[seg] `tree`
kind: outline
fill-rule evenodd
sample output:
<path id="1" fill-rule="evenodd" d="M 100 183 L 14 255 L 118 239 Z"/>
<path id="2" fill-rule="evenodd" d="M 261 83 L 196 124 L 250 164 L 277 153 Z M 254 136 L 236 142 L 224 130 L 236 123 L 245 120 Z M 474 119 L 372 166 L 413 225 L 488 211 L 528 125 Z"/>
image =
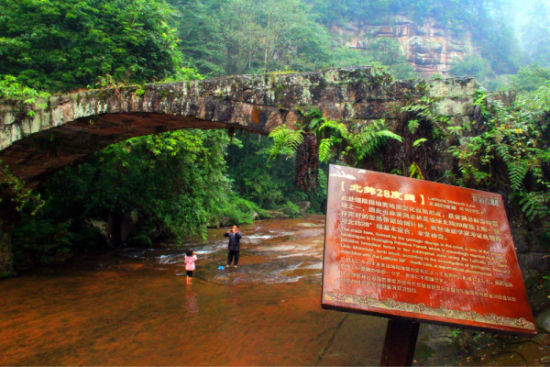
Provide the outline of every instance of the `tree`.
<path id="1" fill-rule="evenodd" d="M 490 66 L 487 60 L 478 56 L 470 56 L 461 61 L 454 63 L 450 71 L 451 75 L 456 76 L 465 76 L 476 77 L 479 81 L 484 81 L 494 76 Z"/>
<path id="2" fill-rule="evenodd" d="M 212 74 L 231 74 L 254 73 L 287 69 L 298 70 L 310 70 L 328 64 L 330 57 L 328 46 L 330 42 L 327 30 L 316 22 L 307 5 L 301 0 L 262 1 L 244 0 L 231 0 L 227 1 L 213 0 L 202 1 L 192 0 L 170 0 L 179 13 L 180 24 L 178 28 L 182 51 L 197 64 L 201 72 Z"/>
<path id="3" fill-rule="evenodd" d="M 79 88 L 96 83 L 100 76 L 109 76 L 115 80 L 127 82 L 140 82 L 162 79 L 174 72 L 181 56 L 177 51 L 177 39 L 171 25 L 171 11 L 162 0 L 24 0 L 18 1 L 0 0 L 0 74 L 15 76 L 24 84 L 38 89 L 56 91 Z"/>
<path id="4" fill-rule="evenodd" d="M 541 67 L 534 64 L 520 68 L 520 69 L 516 75 L 512 77 L 512 85 L 519 91 L 525 91 L 530 92 L 534 91 L 540 87 L 547 85 L 550 81 L 550 67 Z"/>
<path id="5" fill-rule="evenodd" d="M 222 16 L 221 11 L 225 1 L 215 0 L 169 0 L 169 2 L 174 8 L 176 12 L 176 17 L 177 34 L 180 40 L 179 47 L 186 59 L 198 69 L 201 74 L 206 75 L 218 75 L 224 73 L 224 54 L 223 26 L 221 20 Z"/>

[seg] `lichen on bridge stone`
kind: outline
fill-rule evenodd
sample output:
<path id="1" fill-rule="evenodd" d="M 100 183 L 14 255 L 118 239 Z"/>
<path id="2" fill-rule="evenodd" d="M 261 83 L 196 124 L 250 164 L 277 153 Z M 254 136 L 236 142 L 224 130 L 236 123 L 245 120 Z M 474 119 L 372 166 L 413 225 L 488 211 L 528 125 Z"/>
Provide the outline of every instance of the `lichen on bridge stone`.
<path id="1" fill-rule="evenodd" d="M 16 176 L 34 184 L 63 166 L 113 143 L 137 136 L 185 128 L 233 128 L 263 134 L 282 124 L 292 124 L 297 118 L 297 108 L 317 107 L 329 119 L 367 123 L 378 118 L 395 119 L 398 108 L 427 94 L 434 99 L 437 112 L 461 120 L 472 116 L 473 92 L 477 85 L 472 79 L 453 79 L 429 81 L 393 81 L 386 75 L 371 67 L 359 67 L 293 74 L 277 74 L 229 76 L 202 80 L 91 90 L 51 96 L 48 101 L 40 101 L 48 106 L 44 109 L 27 105 L 20 101 L 0 101 L 0 160 L 8 164 Z M 28 110 L 34 110 L 34 116 L 29 116 Z"/>

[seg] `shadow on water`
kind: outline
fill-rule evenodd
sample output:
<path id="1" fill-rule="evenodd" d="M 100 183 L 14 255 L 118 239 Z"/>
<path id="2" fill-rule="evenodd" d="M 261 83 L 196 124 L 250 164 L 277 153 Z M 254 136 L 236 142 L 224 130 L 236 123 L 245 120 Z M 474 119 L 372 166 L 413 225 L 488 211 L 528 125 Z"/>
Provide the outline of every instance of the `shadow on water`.
<path id="1" fill-rule="evenodd" d="M 219 270 L 226 260 L 226 242 L 223 236 L 224 229 L 212 230 L 206 242 L 185 244 L 198 254 L 196 275 L 191 286 L 186 285 L 182 248 L 145 250 L 127 249 L 115 255 L 103 255 L 51 271 L 44 271 L 1 282 L 0 291 L 3 295 L 0 308 L 0 365 L 307 365 L 373 365 L 379 362 L 386 322 L 381 318 L 323 310 L 320 305 L 324 218 L 319 215 L 300 219 L 263 221 L 241 228 L 243 234 L 240 267 Z"/>

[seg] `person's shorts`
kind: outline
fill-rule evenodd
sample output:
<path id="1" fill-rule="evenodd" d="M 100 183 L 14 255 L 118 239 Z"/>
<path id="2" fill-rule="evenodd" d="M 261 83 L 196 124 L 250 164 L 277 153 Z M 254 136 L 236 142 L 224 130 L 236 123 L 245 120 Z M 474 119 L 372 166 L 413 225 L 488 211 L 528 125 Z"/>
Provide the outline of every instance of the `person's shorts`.
<path id="1" fill-rule="evenodd" d="M 192 277 L 193 275 L 193 271 L 191 271 L 187 270 L 186 273 L 186 274 L 188 277 Z"/>

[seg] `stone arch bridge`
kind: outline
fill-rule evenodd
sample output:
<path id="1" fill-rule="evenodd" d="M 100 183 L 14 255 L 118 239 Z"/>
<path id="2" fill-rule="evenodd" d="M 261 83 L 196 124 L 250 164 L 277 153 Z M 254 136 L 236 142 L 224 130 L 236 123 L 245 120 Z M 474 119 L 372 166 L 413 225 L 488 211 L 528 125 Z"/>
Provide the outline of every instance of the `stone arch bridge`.
<path id="1" fill-rule="evenodd" d="M 457 119 L 471 119 L 473 111 L 473 92 L 478 83 L 471 79 L 452 79 L 428 81 L 392 81 L 386 75 L 371 67 L 359 67 L 294 74 L 276 74 L 231 76 L 202 80 L 82 91 L 52 96 L 45 101 L 37 101 L 34 105 L 8 100 L 0 101 L 0 160 L 9 166 L 13 173 L 33 186 L 58 169 L 106 146 L 132 137 L 185 128 L 210 128 L 240 129 L 263 134 L 284 123 L 290 124 L 297 119 L 297 108 L 315 107 L 322 111 L 325 117 L 336 120 L 368 122 L 380 118 L 396 121 L 401 107 L 426 95 L 436 101 L 434 105 L 438 113 Z"/>

